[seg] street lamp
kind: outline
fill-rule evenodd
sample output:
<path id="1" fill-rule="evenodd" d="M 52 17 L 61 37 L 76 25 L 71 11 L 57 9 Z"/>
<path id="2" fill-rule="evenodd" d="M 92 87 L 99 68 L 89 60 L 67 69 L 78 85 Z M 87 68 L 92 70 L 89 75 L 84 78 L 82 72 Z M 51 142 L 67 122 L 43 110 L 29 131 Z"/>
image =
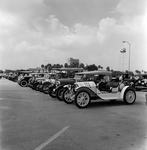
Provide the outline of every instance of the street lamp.
<path id="1" fill-rule="evenodd" d="M 123 43 L 127 43 L 129 46 L 129 65 L 128 69 L 130 72 L 130 57 L 131 45 L 129 42 L 125 41 L 123 41 Z"/>
<path id="2" fill-rule="evenodd" d="M 124 58 L 126 52 L 126 48 L 123 48 L 119 51 L 123 54 L 123 55 L 122 59 L 123 58 L 122 62 L 123 70 L 124 72 L 124 60 L 125 56 Z"/>

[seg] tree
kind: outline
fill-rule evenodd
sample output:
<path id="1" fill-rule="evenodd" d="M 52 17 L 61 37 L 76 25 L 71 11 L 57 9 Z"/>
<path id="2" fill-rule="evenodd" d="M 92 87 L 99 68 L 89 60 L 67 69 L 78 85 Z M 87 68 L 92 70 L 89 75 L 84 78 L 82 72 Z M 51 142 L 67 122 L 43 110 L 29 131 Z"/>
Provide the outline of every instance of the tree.
<path id="1" fill-rule="evenodd" d="M 54 64 L 53 63 L 52 68 L 60 68 L 64 66 L 60 64 L 59 64 Z"/>
<path id="2" fill-rule="evenodd" d="M 42 63 L 41 68 L 44 68 L 44 65 Z"/>
<path id="3" fill-rule="evenodd" d="M 99 68 L 94 64 L 90 65 L 88 65 L 86 66 L 86 70 L 91 71 L 97 70 Z"/>
<path id="4" fill-rule="evenodd" d="M 129 73 L 128 69 L 127 71 L 126 69 L 125 73 Z"/>
<path id="5" fill-rule="evenodd" d="M 77 63 L 73 63 L 69 66 L 72 68 L 78 68 L 79 65 L 78 61 Z"/>
<path id="6" fill-rule="evenodd" d="M 47 68 L 48 72 L 50 72 L 52 68 L 52 64 L 48 63 L 50 64 L 47 64 Z"/>
<path id="7" fill-rule="evenodd" d="M 41 68 L 44 73 L 44 65 L 42 63 Z"/>
<path id="8" fill-rule="evenodd" d="M 98 71 L 101 67 L 99 64 L 97 68 L 98 68 Z"/>
<path id="9" fill-rule="evenodd" d="M 80 62 L 79 67 L 84 69 L 85 67 L 85 66 L 82 62 L 81 64 Z"/>
<path id="10" fill-rule="evenodd" d="M 108 65 L 106 68 L 107 71 L 110 71 L 110 67 Z"/>
<path id="11" fill-rule="evenodd" d="M 66 62 L 64 65 L 65 68 L 68 68 L 69 66 Z"/>
<path id="12" fill-rule="evenodd" d="M 99 69 L 97 70 L 102 69 L 104 68 L 100 65 L 99 64 L 97 68 Z"/>

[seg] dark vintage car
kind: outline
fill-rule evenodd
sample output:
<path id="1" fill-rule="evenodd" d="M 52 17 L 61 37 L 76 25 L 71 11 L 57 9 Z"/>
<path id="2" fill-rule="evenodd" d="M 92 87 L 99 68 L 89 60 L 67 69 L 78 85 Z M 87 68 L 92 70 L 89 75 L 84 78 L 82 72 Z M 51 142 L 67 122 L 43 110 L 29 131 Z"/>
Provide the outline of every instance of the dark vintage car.
<path id="1" fill-rule="evenodd" d="M 9 76 L 9 80 L 14 81 L 12 82 L 17 82 L 18 78 L 18 75 L 17 74 L 13 74 Z"/>
<path id="2" fill-rule="evenodd" d="M 74 84 L 75 80 L 74 77 L 75 73 L 83 71 L 83 68 L 59 68 L 58 71 L 63 71 L 65 72 L 64 77 L 63 79 L 63 76 L 59 78 L 56 79 L 55 82 L 50 85 L 48 91 L 50 92 L 48 92 L 50 96 L 54 98 L 55 96 L 58 100 L 62 100 L 62 94 L 64 90 L 64 85 L 69 84 Z"/>
<path id="3" fill-rule="evenodd" d="M 28 85 L 29 79 L 33 77 L 29 75 L 25 75 L 27 76 L 23 76 L 20 78 L 18 78 L 18 84 L 23 87 L 27 87 Z"/>
<path id="4" fill-rule="evenodd" d="M 51 86 L 51 83 L 53 83 L 56 76 L 56 73 L 49 73 L 44 80 L 41 80 L 43 81 L 39 83 L 37 87 L 39 91 L 44 93 L 47 94 L 48 94 L 48 89 L 50 84 Z"/>
<path id="5" fill-rule="evenodd" d="M 139 91 L 143 90 L 147 90 L 147 74 L 140 74 L 137 76 L 136 74 L 137 77 L 135 79 L 135 84 L 134 85 L 136 90 Z"/>
<path id="6" fill-rule="evenodd" d="M 27 87 L 28 85 L 29 79 L 33 77 L 31 75 L 32 71 L 20 71 L 19 74 L 17 81 L 18 84 L 23 87 Z"/>
<path id="7" fill-rule="evenodd" d="M 34 73 L 30 74 L 32 75 L 32 78 L 29 79 L 29 85 L 28 83 L 29 87 L 30 87 L 35 90 L 38 90 L 38 86 L 41 82 L 42 84 L 42 81 L 46 79 L 46 76 L 49 74 L 46 72 L 43 72 L 39 73 Z"/>

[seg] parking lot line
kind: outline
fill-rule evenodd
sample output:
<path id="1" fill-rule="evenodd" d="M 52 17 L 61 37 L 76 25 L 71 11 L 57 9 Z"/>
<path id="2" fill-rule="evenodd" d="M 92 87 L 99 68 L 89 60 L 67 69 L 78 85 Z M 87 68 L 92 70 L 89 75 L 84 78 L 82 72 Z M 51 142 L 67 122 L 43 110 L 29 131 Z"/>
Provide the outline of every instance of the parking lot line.
<path id="1" fill-rule="evenodd" d="M 30 100 L 25 100 L 13 99 L 4 98 L 0 98 L 0 101 L 13 101 L 26 102 L 33 102 Z"/>
<path id="2" fill-rule="evenodd" d="M 54 135 L 46 141 L 36 148 L 33 150 L 41 150 L 47 145 L 50 143 L 60 135 L 70 127 L 71 126 L 67 126 L 65 127 Z"/>

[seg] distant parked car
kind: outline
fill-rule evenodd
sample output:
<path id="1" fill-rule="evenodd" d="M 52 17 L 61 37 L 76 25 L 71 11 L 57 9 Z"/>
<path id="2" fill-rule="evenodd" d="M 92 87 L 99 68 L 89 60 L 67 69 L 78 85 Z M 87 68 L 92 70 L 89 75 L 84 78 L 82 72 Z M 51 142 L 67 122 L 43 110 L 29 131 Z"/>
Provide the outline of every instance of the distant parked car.
<path id="1" fill-rule="evenodd" d="M 49 87 L 51 84 L 52 83 L 55 81 L 56 73 L 49 73 L 44 80 L 41 80 L 43 81 L 38 84 L 38 89 L 39 91 L 44 93 L 47 94 L 48 94 L 49 90 L 48 92 Z"/>
<path id="2" fill-rule="evenodd" d="M 43 83 L 41 82 L 46 79 L 46 75 L 47 77 L 49 73 L 47 72 L 42 72 L 40 73 L 32 73 L 32 77 L 33 78 L 29 79 L 29 85 L 28 83 L 29 87 L 30 87 L 35 90 L 38 90 L 39 87 L 38 86 Z"/>
<path id="3" fill-rule="evenodd" d="M 18 84 L 23 87 L 27 87 L 28 85 L 29 79 L 33 77 L 28 75 L 26 76 L 21 77 L 18 81 Z"/>
<path id="4" fill-rule="evenodd" d="M 28 86 L 28 82 L 31 77 L 32 79 L 31 73 L 33 72 L 29 71 L 21 71 L 19 72 L 20 76 L 19 74 L 18 79 L 17 81 L 19 85 L 23 87 L 27 87 Z"/>
<path id="5" fill-rule="evenodd" d="M 135 85 L 135 89 L 138 91 L 143 90 L 147 90 L 147 74 L 141 74 L 137 77 L 139 78 L 136 78 Z"/>

